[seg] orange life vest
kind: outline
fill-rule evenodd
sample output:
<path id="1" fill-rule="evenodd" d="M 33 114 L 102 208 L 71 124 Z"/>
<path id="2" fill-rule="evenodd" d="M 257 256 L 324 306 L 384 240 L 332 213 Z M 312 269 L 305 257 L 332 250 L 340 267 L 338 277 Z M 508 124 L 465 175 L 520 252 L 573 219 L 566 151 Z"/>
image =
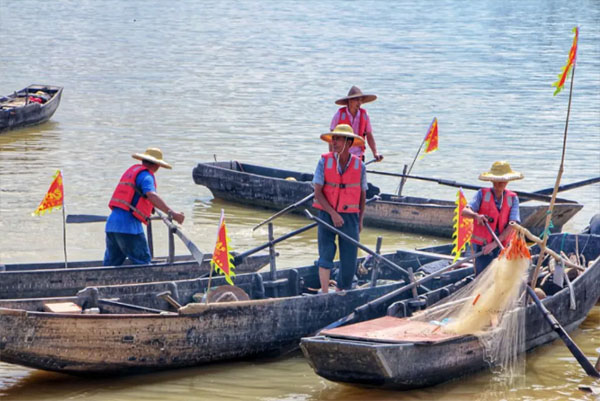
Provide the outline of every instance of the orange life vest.
<path id="1" fill-rule="evenodd" d="M 339 173 L 336 159 L 333 152 L 321 155 L 324 160 L 324 179 L 323 192 L 329 204 L 339 213 L 358 213 L 360 209 L 361 183 L 361 162 L 359 158 L 354 155 L 350 155 L 351 159 L 345 172 L 341 176 Z M 315 198 L 315 200 L 312 206 L 323 211 L 324 209 Z"/>
<path id="2" fill-rule="evenodd" d="M 153 210 L 153 204 L 144 196 L 140 192 L 136 185 L 136 177 L 143 171 L 148 171 L 152 176 L 156 188 L 156 180 L 154 174 L 142 164 L 137 164 L 130 167 L 122 176 L 119 183 L 116 188 L 109 203 L 109 207 L 112 209 L 116 207 L 127 211 L 131 211 L 135 217 L 143 223 L 147 225 Z M 139 196 L 135 205 L 132 205 L 133 198 L 137 191 Z"/>
<path id="3" fill-rule="evenodd" d="M 481 204 L 478 213 L 494 218 L 489 224 L 493 231 L 499 235 L 502 233 L 509 223 L 510 210 L 514 201 L 514 199 L 517 195 L 513 192 L 508 190 L 504 191 L 502 203 L 500 211 L 496 207 L 491 188 L 483 188 Z M 492 236 L 484 225 L 477 224 L 475 220 L 474 228 L 471 239 L 472 242 L 479 245 L 484 245 L 494 241 Z M 502 241 L 505 247 L 511 238 L 507 238 Z"/>
<path id="4" fill-rule="evenodd" d="M 355 132 L 355 134 L 361 137 L 366 142 L 367 113 L 365 109 L 359 108 L 360 114 L 359 128 L 359 132 Z M 343 107 L 339 109 L 339 119 L 338 124 L 346 124 L 352 127 L 350 119 L 350 114 L 347 107 Z M 364 144 L 359 146 L 364 153 L 365 148 Z"/>

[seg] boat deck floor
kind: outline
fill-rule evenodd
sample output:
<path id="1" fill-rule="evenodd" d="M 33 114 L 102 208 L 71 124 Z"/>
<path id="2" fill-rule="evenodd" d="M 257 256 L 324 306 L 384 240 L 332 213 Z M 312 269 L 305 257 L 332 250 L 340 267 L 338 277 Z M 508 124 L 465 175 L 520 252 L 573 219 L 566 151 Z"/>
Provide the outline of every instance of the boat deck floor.
<path id="1" fill-rule="evenodd" d="M 336 338 L 376 342 L 426 344 L 440 343 L 456 339 L 463 336 L 459 335 L 445 333 L 435 324 L 426 322 L 414 321 L 404 318 L 398 318 L 390 316 L 380 318 L 358 323 L 333 329 L 322 331 L 318 334 Z"/>

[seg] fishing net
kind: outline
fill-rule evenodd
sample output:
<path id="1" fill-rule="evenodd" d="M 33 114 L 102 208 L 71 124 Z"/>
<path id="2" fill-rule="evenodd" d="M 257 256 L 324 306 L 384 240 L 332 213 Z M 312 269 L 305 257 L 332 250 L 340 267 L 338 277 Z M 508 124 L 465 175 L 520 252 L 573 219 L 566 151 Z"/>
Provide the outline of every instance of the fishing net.
<path id="1" fill-rule="evenodd" d="M 518 354 L 524 350 L 525 338 L 525 308 L 521 307 L 525 305 L 527 276 L 531 256 L 522 235 L 516 235 L 511 242 L 489 266 L 468 285 L 410 319 L 432 323 L 431 334 L 439 330 L 444 334 L 473 335 L 477 337 L 484 351 L 485 359 L 502 380 L 507 379 L 511 382 L 524 375 L 524 358 L 518 358 Z"/>

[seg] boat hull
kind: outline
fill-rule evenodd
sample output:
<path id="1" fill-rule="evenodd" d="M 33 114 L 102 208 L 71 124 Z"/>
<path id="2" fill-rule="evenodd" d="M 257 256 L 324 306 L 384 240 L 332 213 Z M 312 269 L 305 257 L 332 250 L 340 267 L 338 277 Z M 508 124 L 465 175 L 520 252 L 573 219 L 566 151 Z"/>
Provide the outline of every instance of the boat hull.
<path id="1" fill-rule="evenodd" d="M 47 102 L 43 104 L 32 102 L 14 107 L 6 105 L 10 97 L 6 97 L 0 98 L 0 133 L 13 129 L 40 124 L 50 119 L 60 104 L 63 88 L 59 87 L 42 85 L 32 85 L 17 92 L 17 95 L 24 95 L 26 90 L 30 95 L 40 90 L 53 94 Z"/>
<path id="2" fill-rule="evenodd" d="M 489 367 L 484 358 L 484 351 L 477 338 L 470 336 L 461 337 L 451 341 L 436 343 L 416 343 L 412 342 L 396 343 L 339 338 L 322 335 L 302 339 L 301 348 L 315 372 L 323 377 L 333 381 L 406 390 L 436 385 Z M 550 297 L 543 300 L 544 305 L 548 308 L 568 332 L 576 329 L 585 319 L 590 310 L 600 298 L 600 260 L 597 261 L 573 282 L 576 304 L 576 310 L 570 309 L 570 295 L 567 287 Z M 524 347 L 521 352 L 528 351 L 554 340 L 558 337 L 534 304 L 530 304 L 526 311 L 526 339 Z M 596 235 L 594 241 L 595 252 L 587 255 L 598 255 L 598 245 L 600 238 Z"/>
<path id="3" fill-rule="evenodd" d="M 279 210 L 305 197 L 313 192 L 311 184 L 312 174 L 302 173 L 247 164 L 232 162 L 199 163 L 193 170 L 193 177 L 196 184 L 206 186 L 212 193 L 214 197 L 247 205 Z M 441 237 L 452 237 L 455 206 L 453 201 L 381 194 L 381 199 L 366 206 L 363 223 L 367 226 Z M 521 224 L 537 236 L 544 230 L 547 205 L 520 204 Z M 560 232 L 563 225 L 584 206 L 577 203 L 556 203 L 553 212 L 553 225 L 552 232 Z M 295 213 L 300 213 L 312 204 L 308 201 L 303 207 L 297 207 Z"/>

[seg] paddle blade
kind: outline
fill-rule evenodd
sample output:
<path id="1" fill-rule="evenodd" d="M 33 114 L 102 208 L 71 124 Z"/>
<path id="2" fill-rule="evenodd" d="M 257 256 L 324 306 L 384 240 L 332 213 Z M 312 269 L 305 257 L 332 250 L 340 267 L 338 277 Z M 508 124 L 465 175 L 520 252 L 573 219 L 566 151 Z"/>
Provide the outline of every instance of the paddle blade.
<path id="1" fill-rule="evenodd" d="M 66 219 L 66 223 L 85 223 L 100 222 L 104 222 L 107 220 L 107 216 L 93 215 L 67 215 Z"/>

